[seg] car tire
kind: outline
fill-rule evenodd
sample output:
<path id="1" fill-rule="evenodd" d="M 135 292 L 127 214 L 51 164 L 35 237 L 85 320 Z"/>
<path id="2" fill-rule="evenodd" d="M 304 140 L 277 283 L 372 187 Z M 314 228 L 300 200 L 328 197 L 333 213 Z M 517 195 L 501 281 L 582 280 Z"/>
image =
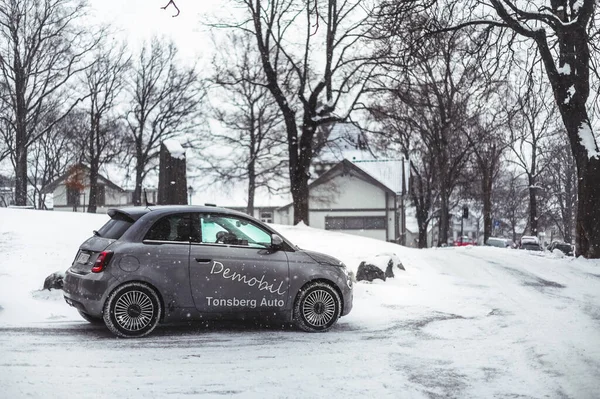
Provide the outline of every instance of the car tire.
<path id="1" fill-rule="evenodd" d="M 337 291 L 329 284 L 322 282 L 313 282 L 303 287 L 298 294 L 295 304 L 293 318 L 296 325 L 299 329 L 309 332 L 324 332 L 329 330 L 337 321 L 341 315 L 341 300 Z"/>
<path id="2" fill-rule="evenodd" d="M 96 325 L 104 324 L 104 321 L 102 317 L 95 317 L 88 314 L 82 311 L 78 311 L 82 318 L 89 322 L 90 323 Z"/>
<path id="3" fill-rule="evenodd" d="M 133 282 L 122 285 L 113 291 L 108 298 L 105 304 L 103 317 L 106 325 L 111 332 L 117 336 L 127 338 L 142 337 L 152 332 L 158 324 L 162 314 L 162 307 L 161 302 L 156 291 L 144 283 Z"/>

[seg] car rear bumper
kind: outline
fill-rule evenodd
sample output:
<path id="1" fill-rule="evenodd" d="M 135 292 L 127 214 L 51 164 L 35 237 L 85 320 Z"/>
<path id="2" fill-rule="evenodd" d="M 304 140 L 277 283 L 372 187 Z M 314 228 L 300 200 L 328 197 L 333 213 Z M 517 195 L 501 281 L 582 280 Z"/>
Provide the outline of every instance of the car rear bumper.
<path id="1" fill-rule="evenodd" d="M 99 273 L 78 274 L 68 270 L 65 277 L 63 287 L 64 295 L 66 302 L 70 305 L 75 307 L 79 310 L 95 317 L 101 317 L 102 315 L 105 296 L 108 291 L 108 287 L 114 278 L 105 272 Z"/>

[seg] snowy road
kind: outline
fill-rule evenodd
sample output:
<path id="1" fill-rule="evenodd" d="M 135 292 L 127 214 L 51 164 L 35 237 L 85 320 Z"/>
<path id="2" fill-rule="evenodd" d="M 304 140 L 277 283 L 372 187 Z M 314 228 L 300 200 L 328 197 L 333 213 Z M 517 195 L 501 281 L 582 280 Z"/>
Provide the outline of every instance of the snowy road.
<path id="1" fill-rule="evenodd" d="M 366 253 L 397 250 L 407 270 L 386 283 L 356 284 L 354 310 L 327 334 L 307 334 L 285 326 L 261 327 L 236 323 L 162 327 L 147 338 L 131 340 L 116 339 L 104 328 L 89 325 L 61 300 L 59 291 L 45 296 L 32 294 L 27 282 L 12 270 L 25 256 L 15 248 L 23 247 L 17 226 L 11 234 L 0 234 L 0 247 L 11 248 L 0 265 L 0 285 L 14 287 L 17 299 L 11 302 L 3 290 L 0 296 L 0 373 L 1 397 L 80 397 L 159 398 L 168 397 L 264 397 L 491 398 L 598 398 L 600 390 L 600 262 L 539 256 L 521 251 L 490 248 L 453 248 L 418 251 L 358 238 L 306 229 L 290 229 L 282 232 L 303 247 L 331 253 L 349 264 Z M 56 240 L 46 243 L 41 255 L 52 258 Z"/>

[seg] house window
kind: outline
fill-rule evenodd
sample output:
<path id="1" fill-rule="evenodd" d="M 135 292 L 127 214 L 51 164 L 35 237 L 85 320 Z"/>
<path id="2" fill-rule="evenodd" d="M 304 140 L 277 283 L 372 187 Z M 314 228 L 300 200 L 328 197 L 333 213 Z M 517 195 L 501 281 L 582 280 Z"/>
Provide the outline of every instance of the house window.
<path id="1" fill-rule="evenodd" d="M 385 229 L 385 216 L 349 216 L 347 217 L 325 217 L 325 230 L 374 230 Z"/>
<path id="2" fill-rule="evenodd" d="M 344 225 L 345 218 L 343 217 L 326 217 L 325 224 L 326 231 L 327 230 L 341 230 L 345 229 Z"/>
<path id="3" fill-rule="evenodd" d="M 365 225 L 364 229 L 385 229 L 385 217 L 365 217 L 364 220 Z"/>
<path id="4" fill-rule="evenodd" d="M 261 211 L 260 214 L 260 220 L 265 223 L 273 223 L 273 212 L 271 211 Z"/>
<path id="5" fill-rule="evenodd" d="M 361 230 L 365 228 L 365 227 L 364 223 L 365 219 L 364 217 L 345 217 L 345 225 L 344 229 L 351 230 Z"/>

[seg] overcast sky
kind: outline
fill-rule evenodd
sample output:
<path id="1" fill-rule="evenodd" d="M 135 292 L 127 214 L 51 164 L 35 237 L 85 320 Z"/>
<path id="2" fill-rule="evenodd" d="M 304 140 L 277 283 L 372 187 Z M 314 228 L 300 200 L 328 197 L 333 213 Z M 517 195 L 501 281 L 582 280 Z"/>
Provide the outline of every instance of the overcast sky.
<path id="1" fill-rule="evenodd" d="M 160 9 L 167 4 L 169 0 L 88 0 L 97 19 L 103 22 L 111 24 L 114 28 L 119 30 L 132 49 L 138 46 L 142 41 L 150 39 L 154 35 L 163 35 L 171 38 L 177 43 L 181 56 L 190 59 L 196 58 L 211 52 L 212 44 L 208 30 L 203 24 L 217 13 L 222 12 L 228 0 L 175 0 L 181 12 L 178 17 L 171 17 L 177 12 L 171 4 L 166 10 Z"/>

